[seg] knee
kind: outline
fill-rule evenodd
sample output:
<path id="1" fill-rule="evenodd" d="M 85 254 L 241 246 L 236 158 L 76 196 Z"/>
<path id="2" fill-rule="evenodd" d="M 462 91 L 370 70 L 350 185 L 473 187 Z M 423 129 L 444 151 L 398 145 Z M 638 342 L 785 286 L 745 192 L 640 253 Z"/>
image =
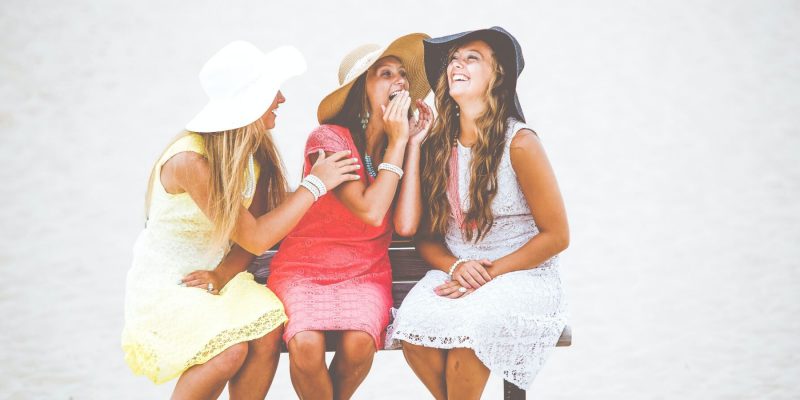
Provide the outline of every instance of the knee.
<path id="1" fill-rule="evenodd" d="M 338 350 L 342 352 L 345 359 L 351 364 L 359 365 L 364 364 L 371 363 L 376 350 L 375 343 L 371 335 L 361 331 L 348 331 L 342 333 L 341 344 Z"/>
<path id="2" fill-rule="evenodd" d="M 260 338 L 251 341 L 249 351 L 255 355 L 268 356 L 277 355 L 280 351 L 282 335 L 282 329 L 275 329 L 275 330 Z"/>
<path id="3" fill-rule="evenodd" d="M 223 351 L 223 352 L 213 358 L 210 362 L 219 370 L 225 374 L 232 376 L 237 372 L 244 362 L 248 353 L 248 347 L 247 343 L 238 343 Z"/>
<path id="4" fill-rule="evenodd" d="M 296 333 L 288 343 L 289 356 L 291 366 L 297 370 L 304 373 L 313 372 L 321 368 L 325 368 L 325 342 L 324 335 L 320 332 L 310 331 Z"/>

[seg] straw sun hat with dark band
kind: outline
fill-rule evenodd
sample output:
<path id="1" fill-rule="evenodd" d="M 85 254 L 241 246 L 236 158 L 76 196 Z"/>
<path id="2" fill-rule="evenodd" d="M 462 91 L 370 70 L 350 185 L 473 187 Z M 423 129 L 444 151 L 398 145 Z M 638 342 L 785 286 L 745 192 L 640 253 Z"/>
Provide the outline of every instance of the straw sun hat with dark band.
<path id="1" fill-rule="evenodd" d="M 430 37 L 423 33 L 412 33 L 396 39 L 386 46 L 371 44 L 360 46 L 346 55 L 340 64 L 338 76 L 339 82 L 339 87 L 325 97 L 318 106 L 318 121 L 322 124 L 330 120 L 340 112 L 345 102 L 349 92 L 355 81 L 377 61 L 386 56 L 393 56 L 399 58 L 407 73 L 410 96 L 413 100 L 424 98 L 431 89 L 425 75 L 423 56 L 423 40 Z"/>

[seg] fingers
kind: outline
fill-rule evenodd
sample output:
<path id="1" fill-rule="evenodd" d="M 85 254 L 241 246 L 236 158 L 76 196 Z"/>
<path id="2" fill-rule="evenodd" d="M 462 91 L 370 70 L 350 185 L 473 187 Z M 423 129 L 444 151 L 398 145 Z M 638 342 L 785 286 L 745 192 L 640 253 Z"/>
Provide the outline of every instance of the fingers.
<path id="1" fill-rule="evenodd" d="M 339 182 L 342 183 L 348 181 L 355 181 L 361 179 L 359 175 L 353 174 L 343 174 L 342 176 L 342 180 Z"/>
<path id="2" fill-rule="evenodd" d="M 384 122 L 388 121 L 393 115 L 394 111 L 399 100 L 402 94 L 403 93 L 401 93 L 391 100 L 390 101 L 388 105 L 383 107 L 382 109 L 384 110 L 383 117 Z"/>
<path id="3" fill-rule="evenodd" d="M 393 98 L 389 103 L 388 107 L 382 107 L 382 110 L 384 110 L 384 121 L 393 120 L 398 120 L 402 117 L 404 120 L 410 103 L 410 96 L 408 91 L 403 91 Z"/>
<path id="4" fill-rule="evenodd" d="M 490 279 L 490 277 L 482 275 L 486 272 L 482 267 L 478 266 L 468 270 L 468 272 L 473 279 L 478 283 L 478 286 L 481 286 L 487 283 Z"/>
<path id="5" fill-rule="evenodd" d="M 198 270 L 190 273 L 185 276 L 181 281 L 184 283 L 186 283 L 190 281 L 200 279 L 204 279 L 207 277 L 208 271 L 202 270 Z"/>
<path id="6" fill-rule="evenodd" d="M 472 270 L 468 269 L 463 273 L 461 274 L 464 279 L 469 283 L 469 285 L 465 285 L 465 287 L 470 288 L 476 288 L 481 286 L 481 283 L 478 282 L 473 275 Z"/>
<path id="7" fill-rule="evenodd" d="M 492 280 L 492 278 L 488 271 L 484 268 L 480 267 L 482 268 L 478 268 L 477 270 L 481 277 L 485 280 L 484 284 L 487 283 Z"/>
<path id="8" fill-rule="evenodd" d="M 347 158 L 340 161 L 336 161 L 334 165 L 337 167 L 341 168 L 355 165 L 359 166 L 357 158 Z"/>
<path id="9" fill-rule="evenodd" d="M 325 159 L 334 162 L 340 161 L 346 157 L 350 157 L 351 151 L 349 150 L 343 150 L 345 151 L 340 151 L 332 154 L 328 157 Z M 320 154 L 324 155 L 324 151 L 320 148 Z M 318 161 L 322 158 L 318 159 L 317 163 L 320 163 Z"/>
<path id="10" fill-rule="evenodd" d="M 187 287 L 204 287 L 204 289 L 207 285 L 207 281 L 200 279 L 194 279 L 183 283 Z"/>
<path id="11" fill-rule="evenodd" d="M 317 153 L 318 153 L 318 156 L 316 161 L 314 164 L 315 166 L 321 164 L 326 158 L 325 153 L 323 149 L 319 149 Z"/>
<path id="12" fill-rule="evenodd" d="M 468 288 L 468 289 L 472 287 L 470 283 L 460 274 L 458 275 L 454 275 L 454 277 L 459 284 L 464 287 Z"/>
<path id="13" fill-rule="evenodd" d="M 457 281 L 448 281 L 440 285 L 433 289 L 436 291 L 441 290 L 443 290 L 442 289 L 454 287 L 457 288 L 460 286 Z"/>

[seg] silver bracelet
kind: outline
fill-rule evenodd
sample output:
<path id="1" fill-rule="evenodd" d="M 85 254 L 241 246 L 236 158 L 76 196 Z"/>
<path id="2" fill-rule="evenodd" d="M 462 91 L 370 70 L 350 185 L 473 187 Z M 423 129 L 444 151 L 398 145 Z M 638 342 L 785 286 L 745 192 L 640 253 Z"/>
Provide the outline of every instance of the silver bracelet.
<path id="1" fill-rule="evenodd" d="M 305 180 L 307 180 L 312 184 L 318 189 L 319 195 L 320 197 L 326 194 L 327 193 L 327 189 L 325 185 L 320 178 L 319 178 L 314 175 L 310 174 L 305 177 Z"/>
<path id="2" fill-rule="evenodd" d="M 401 180 L 404 174 L 403 170 L 399 167 L 395 165 L 388 163 L 383 162 L 385 163 L 381 163 L 378 167 L 378 171 L 382 170 L 386 170 L 397 174 Z"/>
<path id="3" fill-rule="evenodd" d="M 317 201 L 320 196 L 317 188 L 307 180 L 304 179 L 304 180 L 300 182 L 300 186 L 304 187 L 305 188 L 313 195 L 315 203 Z"/>
<path id="4" fill-rule="evenodd" d="M 469 259 L 459 259 L 453 263 L 450 268 L 448 274 L 451 281 L 453 278 L 453 273 L 458 266 L 463 263 L 470 261 Z"/>

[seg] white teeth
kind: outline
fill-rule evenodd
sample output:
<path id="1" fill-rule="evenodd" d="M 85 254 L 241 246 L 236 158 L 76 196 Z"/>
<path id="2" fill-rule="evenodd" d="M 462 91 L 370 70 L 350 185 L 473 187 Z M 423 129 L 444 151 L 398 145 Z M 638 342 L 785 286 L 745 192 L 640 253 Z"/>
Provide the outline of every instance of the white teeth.
<path id="1" fill-rule="evenodd" d="M 457 74 L 453 75 L 453 80 L 456 81 L 467 81 L 468 79 L 465 75 L 461 74 Z"/>

